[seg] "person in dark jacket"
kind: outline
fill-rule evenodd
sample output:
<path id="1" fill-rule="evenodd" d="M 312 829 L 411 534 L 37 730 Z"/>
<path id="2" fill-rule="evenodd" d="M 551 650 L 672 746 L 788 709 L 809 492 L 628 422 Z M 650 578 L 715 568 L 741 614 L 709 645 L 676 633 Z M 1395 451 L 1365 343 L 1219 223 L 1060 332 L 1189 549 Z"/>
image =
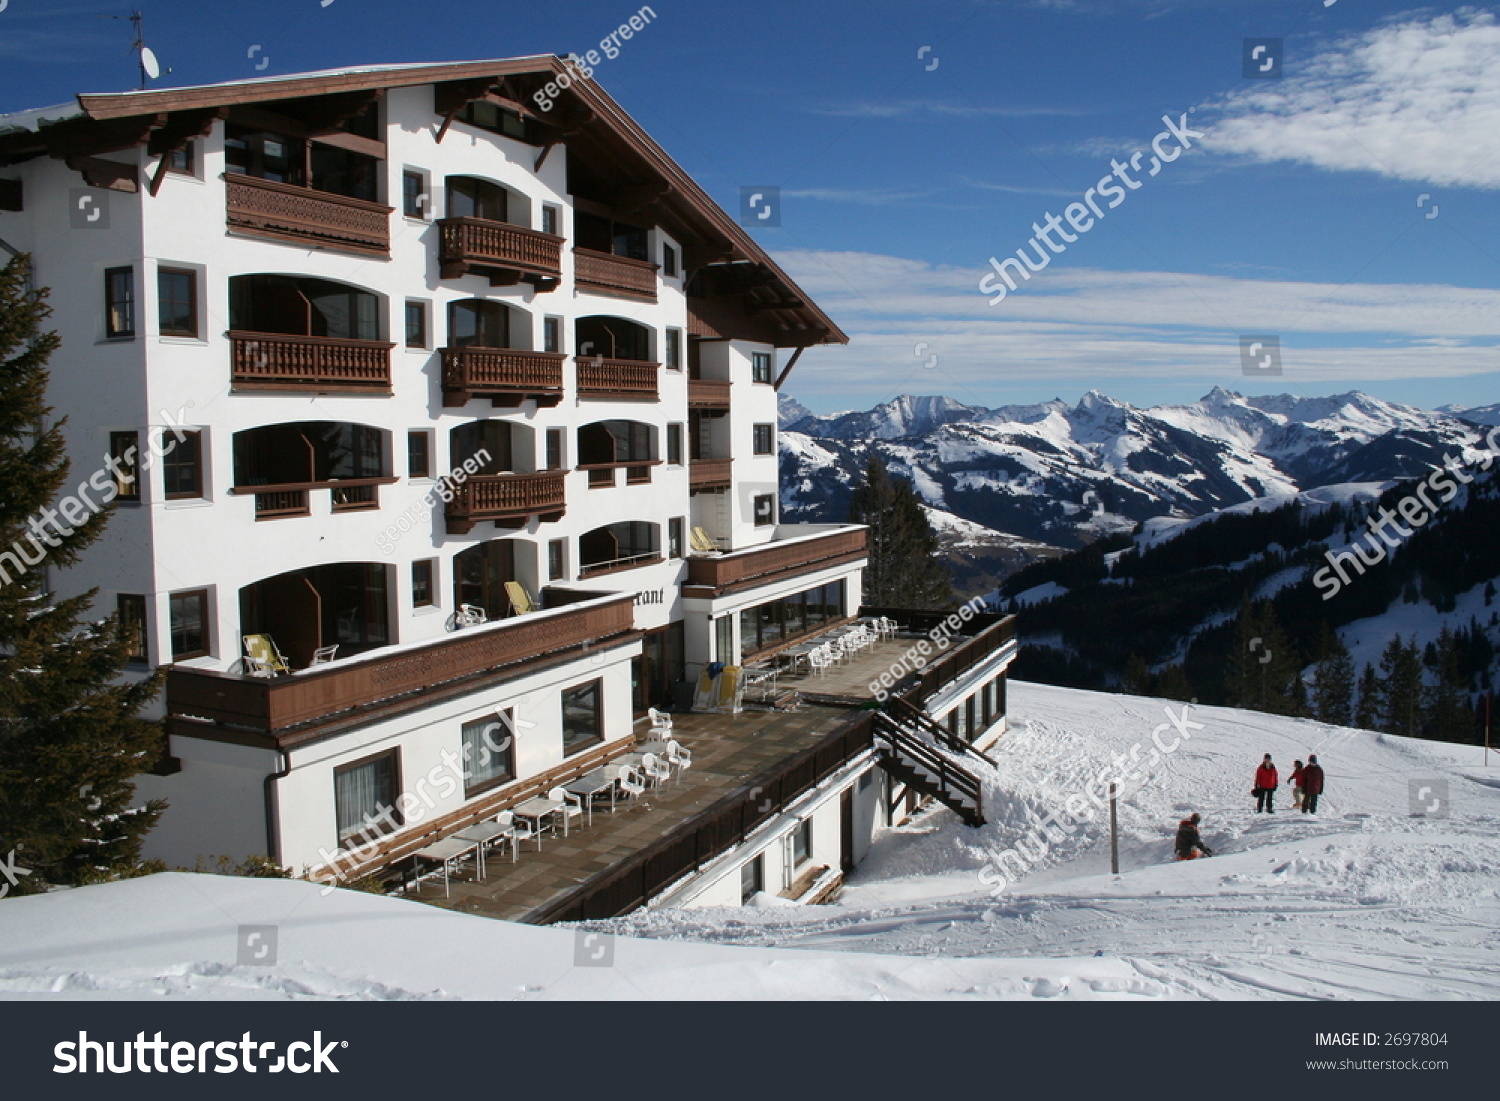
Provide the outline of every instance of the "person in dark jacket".
<path id="1" fill-rule="evenodd" d="M 1175 841 L 1176 860 L 1194 860 L 1200 853 L 1205 856 L 1211 856 L 1212 852 L 1202 841 L 1197 825 L 1201 820 L 1201 815 L 1195 812 L 1188 818 L 1183 819 L 1179 824 Z"/>
<path id="2" fill-rule="evenodd" d="M 1316 755 L 1310 755 L 1308 763 L 1303 770 L 1302 780 L 1304 795 L 1302 809 L 1303 813 L 1316 813 L 1318 800 L 1324 789 L 1324 771 L 1318 763 Z"/>
<path id="3" fill-rule="evenodd" d="M 1274 813 L 1274 794 L 1279 782 L 1279 775 L 1268 752 L 1256 771 L 1254 793 L 1257 800 L 1256 812 Z"/>
<path id="4" fill-rule="evenodd" d="M 1304 794 L 1303 780 L 1304 776 L 1304 766 L 1302 761 L 1299 759 L 1294 762 L 1295 767 L 1290 779 L 1293 790 L 1293 809 L 1303 806 Z"/>

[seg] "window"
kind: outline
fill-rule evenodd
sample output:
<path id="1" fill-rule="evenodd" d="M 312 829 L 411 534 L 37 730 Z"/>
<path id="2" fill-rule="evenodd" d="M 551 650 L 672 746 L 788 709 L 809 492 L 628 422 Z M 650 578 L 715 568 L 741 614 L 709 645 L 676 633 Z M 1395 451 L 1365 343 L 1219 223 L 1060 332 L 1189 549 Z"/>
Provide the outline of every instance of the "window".
<path id="1" fill-rule="evenodd" d="M 340 846 L 356 847 L 367 839 L 394 831 L 403 821 L 397 804 L 398 764 L 395 750 L 353 764 L 334 770 L 334 782 L 338 842 Z"/>
<path id="2" fill-rule="evenodd" d="M 199 498 L 203 496 L 202 440 L 200 432 L 174 429 L 171 435 L 172 448 L 163 458 L 163 470 L 166 500 Z"/>
<path id="3" fill-rule="evenodd" d="M 419 301 L 406 301 L 404 310 L 405 326 L 405 347 L 413 349 L 427 349 L 428 343 L 427 303 Z"/>
<path id="4" fill-rule="evenodd" d="M 465 787 L 465 798 L 469 798 L 514 779 L 514 762 L 513 714 L 508 710 L 499 714 L 463 724 L 461 732 L 461 752 L 464 765 Z"/>
<path id="5" fill-rule="evenodd" d="M 841 580 L 741 610 L 739 614 L 743 654 L 751 655 L 785 640 L 821 630 L 827 623 L 841 619 L 845 614 L 845 583 Z M 721 643 L 718 660 L 732 664 L 733 660 L 724 656 L 727 651 L 727 643 Z M 718 621 L 727 637 L 729 617 Z"/>
<path id="6" fill-rule="evenodd" d="M 734 648 L 733 629 L 733 615 L 726 615 L 715 620 L 715 650 L 716 660 L 725 664 L 736 664 L 740 658 Z"/>
<path id="7" fill-rule="evenodd" d="M 667 464 L 677 466 L 682 465 L 683 460 L 682 453 L 683 425 L 679 423 L 667 424 L 666 436 Z"/>
<path id="8" fill-rule="evenodd" d="M 775 496 L 772 494 L 756 495 L 753 500 L 753 522 L 755 526 L 766 526 L 775 523 Z"/>
<path id="9" fill-rule="evenodd" d="M 680 330 L 674 329 L 667 329 L 665 335 L 664 362 L 667 370 L 681 370 L 682 366 L 682 334 Z"/>
<path id="10" fill-rule="evenodd" d="M 561 319 L 556 317 L 545 317 L 543 324 L 543 335 L 544 351 L 548 352 L 557 353 L 562 351 L 562 336 Z"/>
<path id="11" fill-rule="evenodd" d="M 188 270 L 168 268 L 158 268 L 159 327 L 160 335 L 192 337 L 198 337 L 198 319 L 196 287 L 196 273 Z"/>
<path id="12" fill-rule="evenodd" d="M 775 450 L 774 439 L 774 425 L 767 423 L 753 425 L 753 454 L 758 455 L 773 455 Z"/>
<path id="13" fill-rule="evenodd" d="M 140 491 L 138 454 L 138 433 L 133 431 L 110 432 L 107 462 L 113 472 L 117 500 L 128 502 L 137 502 L 141 500 Z"/>
<path id="14" fill-rule="evenodd" d="M 523 141 L 531 142 L 530 128 L 518 113 L 484 100 L 475 100 L 465 104 L 456 117 L 460 120 L 474 126 Z"/>
<path id="15" fill-rule="evenodd" d="M 596 680 L 562 692 L 563 748 L 564 756 L 570 756 L 602 741 L 601 690 L 602 681 Z"/>
<path id="16" fill-rule="evenodd" d="M 136 336 L 134 271 L 132 267 L 109 268 L 105 273 L 106 315 L 106 336 L 111 338 L 132 337 Z"/>
<path id="17" fill-rule="evenodd" d="M 758 383 L 772 383 L 772 358 L 769 353 L 755 352 L 752 356 L 752 381 Z"/>
<path id="18" fill-rule="evenodd" d="M 608 217 L 575 211 L 574 218 L 574 228 L 577 246 L 589 250 L 608 253 L 643 261 L 649 260 L 649 233 L 647 229 L 626 223 L 613 221 Z"/>
<path id="19" fill-rule="evenodd" d="M 172 150 L 166 154 L 166 168 L 170 172 L 192 176 L 196 174 L 196 152 L 195 143 L 189 141 L 179 148 Z"/>
<path id="20" fill-rule="evenodd" d="M 427 185 L 425 176 L 420 172 L 405 171 L 402 178 L 403 212 L 406 217 L 427 220 Z"/>
<path id="21" fill-rule="evenodd" d="M 764 891 L 764 855 L 760 854 L 741 867 L 741 905 L 748 904 L 756 894 Z"/>
<path id="22" fill-rule="evenodd" d="M 548 428 L 545 435 L 546 463 L 546 470 L 559 470 L 564 468 L 564 438 L 565 430 L 561 428 Z"/>
<path id="23" fill-rule="evenodd" d="M 812 855 L 812 822 L 810 818 L 799 823 L 792 833 L 792 857 L 794 866 L 799 867 L 809 861 Z"/>
<path id="24" fill-rule="evenodd" d="M 143 595 L 131 594 L 117 594 L 117 614 L 120 633 L 129 641 L 128 662 L 140 664 L 149 664 L 149 655 L 146 628 L 146 599 Z"/>
<path id="25" fill-rule="evenodd" d="M 556 206 L 548 205 L 543 205 L 541 211 L 541 228 L 542 232 L 554 235 L 560 235 L 559 226 L 559 210 Z"/>
<path id="26" fill-rule="evenodd" d="M 677 258 L 677 251 L 672 245 L 663 243 L 662 252 L 662 272 L 664 276 L 673 277 L 678 275 Z"/>
<path id="27" fill-rule="evenodd" d="M 209 655 L 208 632 L 208 594 L 206 589 L 170 594 L 169 601 L 171 646 L 173 661 Z"/>
<path id="28" fill-rule="evenodd" d="M 548 542 L 548 576 L 550 581 L 557 581 L 565 579 L 565 539 L 555 539 Z"/>
<path id="29" fill-rule="evenodd" d="M 411 565 L 411 591 L 413 608 L 430 607 L 434 605 L 436 588 L 435 582 L 436 562 L 432 559 L 414 561 Z"/>
<path id="30" fill-rule="evenodd" d="M 431 477 L 431 436 L 427 430 L 414 430 L 407 433 L 407 456 L 408 478 L 425 479 Z"/>
<path id="31" fill-rule="evenodd" d="M 682 516 L 668 519 L 668 554 L 670 558 L 683 558 L 684 530 L 685 520 Z"/>

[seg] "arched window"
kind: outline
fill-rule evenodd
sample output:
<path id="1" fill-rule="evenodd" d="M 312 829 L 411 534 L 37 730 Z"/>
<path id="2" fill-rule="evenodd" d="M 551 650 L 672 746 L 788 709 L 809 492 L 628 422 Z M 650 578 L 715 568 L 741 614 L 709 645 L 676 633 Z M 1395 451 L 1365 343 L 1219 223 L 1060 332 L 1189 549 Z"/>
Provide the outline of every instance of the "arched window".
<path id="1" fill-rule="evenodd" d="M 387 566 L 376 563 L 345 562 L 310 567 L 271 577 L 242 588 L 239 595 L 241 634 L 267 634 L 294 669 L 310 665 L 315 651 L 336 644 L 339 659 L 389 644 L 392 640 L 389 627 L 387 592 Z"/>
<path id="2" fill-rule="evenodd" d="M 448 346 L 456 348 L 467 347 L 478 347 L 502 349 L 511 347 L 511 329 L 510 308 L 503 303 L 487 300 L 471 299 L 450 303 L 448 312 L 449 324 Z"/>
<path id="3" fill-rule="evenodd" d="M 645 521 L 622 521 L 595 529 L 579 537 L 580 574 L 584 575 L 637 565 L 644 565 L 660 559 L 659 525 Z"/>
<path id="4" fill-rule="evenodd" d="M 354 423 L 317 421 L 267 425 L 236 433 L 233 439 L 235 487 L 328 482 L 334 480 L 386 477 L 390 475 L 388 431 Z"/>
<path id="5" fill-rule="evenodd" d="M 451 467 L 456 468 L 476 459 L 478 468 L 474 473 L 487 475 L 517 471 L 514 441 L 517 433 L 510 423 L 500 420 L 480 420 L 461 425 L 450 432 L 450 447 Z"/>
<path id="6" fill-rule="evenodd" d="M 575 324 L 576 353 L 580 358 L 596 356 L 612 359 L 652 362 L 652 329 L 627 319 L 600 315 L 580 317 Z"/>
<path id="7" fill-rule="evenodd" d="M 498 619 L 506 615 L 510 607 L 509 599 L 504 587 L 506 581 L 515 581 L 515 540 L 496 539 L 468 548 L 454 557 L 454 589 L 455 607 L 465 604 L 482 608 L 489 619 Z"/>
<path id="8" fill-rule="evenodd" d="M 529 226 L 530 202 L 524 195 L 488 180 L 462 176 L 449 176 L 446 180 L 446 215 L 450 218 L 473 218 L 496 222 L 504 222 Z"/>
<path id="9" fill-rule="evenodd" d="M 237 331 L 340 338 L 376 341 L 381 339 L 380 296 L 351 285 L 308 277 L 274 274 L 248 274 L 230 277 L 230 329 Z"/>

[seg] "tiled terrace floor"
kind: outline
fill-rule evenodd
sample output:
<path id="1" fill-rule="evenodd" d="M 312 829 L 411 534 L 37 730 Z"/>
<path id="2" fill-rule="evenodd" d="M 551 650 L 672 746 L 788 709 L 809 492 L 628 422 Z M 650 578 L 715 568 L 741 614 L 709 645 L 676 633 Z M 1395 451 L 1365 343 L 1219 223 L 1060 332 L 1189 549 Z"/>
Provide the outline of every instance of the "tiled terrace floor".
<path id="1" fill-rule="evenodd" d="M 834 698 L 847 701 L 854 706 L 872 699 L 874 694 L 869 686 L 891 667 L 896 666 L 914 645 L 921 641 L 921 637 L 905 638 L 898 637 L 879 641 L 872 647 L 861 650 L 846 660 L 821 674 L 809 671 L 804 661 L 797 674 L 778 676 L 777 690 L 795 690 L 813 697 Z M 909 668 L 899 672 L 895 679 L 899 682 L 911 674 Z M 935 647 L 931 647 L 930 661 L 939 656 Z"/>
<path id="2" fill-rule="evenodd" d="M 679 779 L 610 811 L 606 801 L 595 808 L 592 825 L 575 822 L 570 836 L 546 834 L 539 852 L 534 841 L 522 846 L 518 862 L 512 864 L 509 849 L 497 847 L 487 855 L 487 878 L 478 883 L 468 864 L 453 879 L 446 899 L 441 878 L 425 880 L 405 896 L 456 910 L 515 921 L 660 838 L 688 818 L 832 730 L 849 715 L 846 708 L 806 705 L 793 712 L 744 711 L 738 714 L 676 714 L 674 736 L 693 753 L 693 766 Z M 645 722 L 636 725 L 638 737 L 645 738 Z"/>

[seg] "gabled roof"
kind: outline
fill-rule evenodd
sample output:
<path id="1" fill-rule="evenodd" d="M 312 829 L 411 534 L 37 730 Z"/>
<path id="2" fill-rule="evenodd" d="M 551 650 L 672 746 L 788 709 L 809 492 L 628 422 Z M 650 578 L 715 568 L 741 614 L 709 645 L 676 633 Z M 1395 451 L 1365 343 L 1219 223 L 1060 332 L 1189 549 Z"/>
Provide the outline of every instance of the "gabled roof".
<path id="1" fill-rule="evenodd" d="M 593 79 L 578 79 L 577 69 L 557 55 L 541 56 L 434 64 L 374 65 L 178 88 L 78 95 L 78 109 L 51 108 L 0 116 L 0 165 L 43 154 L 92 153 L 130 148 L 161 129 L 180 135 L 206 119 L 236 107 L 324 96 L 378 94 L 388 89 L 433 84 L 455 112 L 466 101 L 482 98 L 498 99 L 532 121 L 549 149 L 554 144 L 566 144 L 572 165 L 600 173 L 618 192 L 631 195 L 638 210 L 649 211 L 685 248 L 684 266 L 705 278 L 698 288 L 713 294 L 735 295 L 776 334 L 774 344 L 784 347 L 847 342 L 848 338 L 738 224 Z M 566 73 L 572 86 L 558 95 L 553 110 L 541 114 L 531 98 L 537 90 Z"/>

